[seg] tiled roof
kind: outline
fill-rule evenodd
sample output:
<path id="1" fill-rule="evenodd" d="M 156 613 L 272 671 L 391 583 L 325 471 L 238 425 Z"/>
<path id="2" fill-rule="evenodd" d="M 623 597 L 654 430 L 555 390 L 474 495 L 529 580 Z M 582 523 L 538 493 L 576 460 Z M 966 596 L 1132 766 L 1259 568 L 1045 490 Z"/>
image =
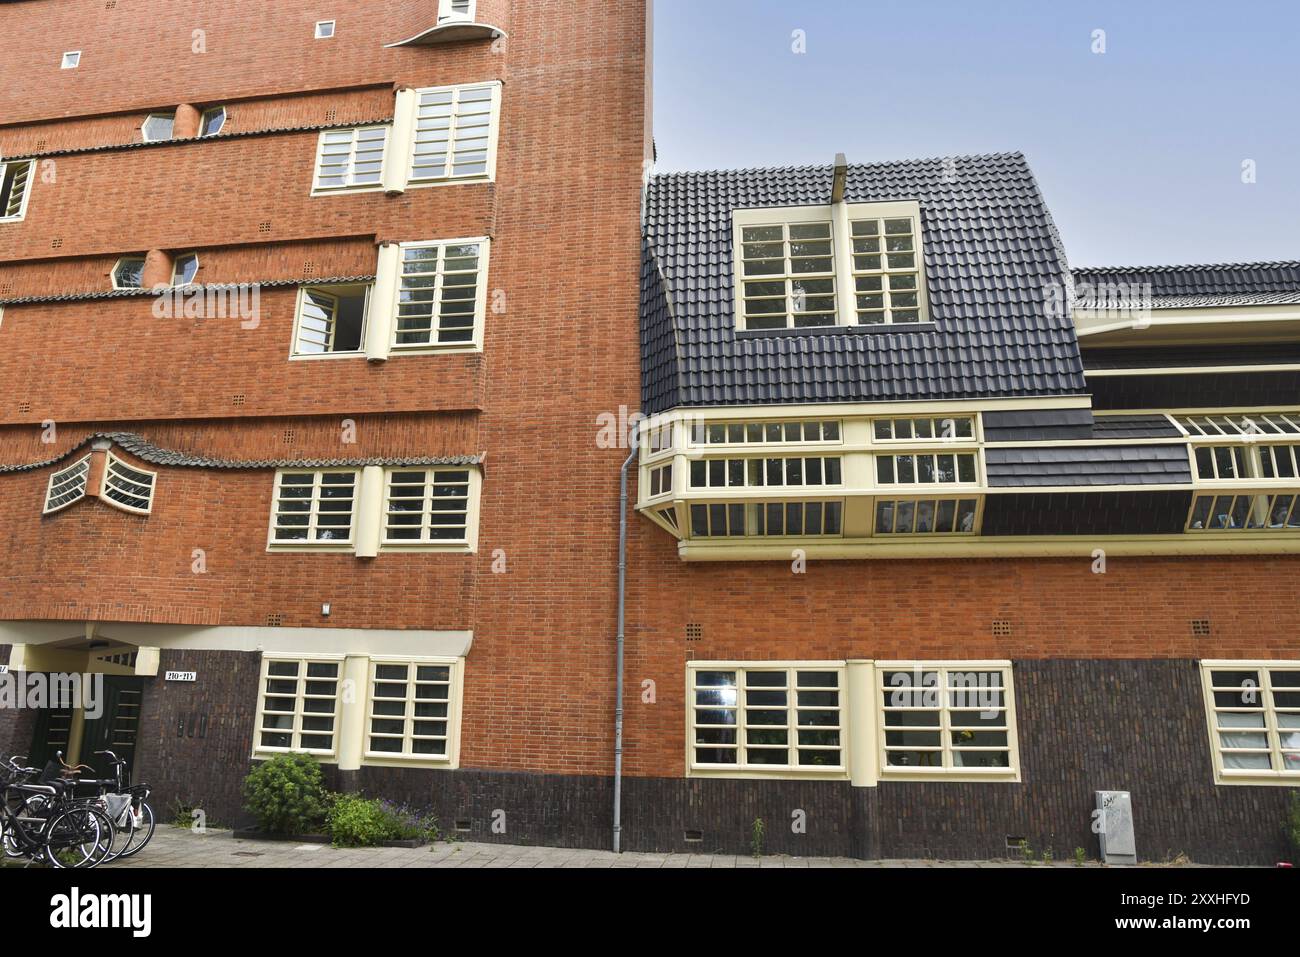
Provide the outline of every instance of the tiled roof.
<path id="1" fill-rule="evenodd" d="M 647 189 L 642 297 L 643 409 L 649 413 L 680 405 L 900 400 L 905 399 L 1081 394 L 1086 391 L 1075 333 L 1067 310 L 1050 309 L 1052 290 L 1068 290 L 1069 274 L 1057 233 L 1025 158 L 1017 153 L 849 166 L 845 197 L 848 203 L 914 199 L 920 204 L 932 326 L 911 331 L 862 327 L 795 334 L 738 333 L 733 326 L 731 212 L 736 208 L 829 204 L 833 173 L 831 166 L 660 175 L 652 179 Z"/>
<path id="2" fill-rule="evenodd" d="M 29 296 L 6 299 L 0 297 L 0 306 L 7 306 L 53 302 L 85 301 L 157 296 L 153 289 L 134 288 L 124 289 L 97 290 L 88 292 Z M 257 280 L 243 285 L 248 286 L 256 285 L 260 287 L 309 286 L 373 282 L 376 277 L 372 274 L 361 276 L 329 277 L 312 277 L 292 279 Z M 166 287 L 161 294 L 167 295 L 179 292 L 186 294 L 196 290 L 209 290 L 240 289 L 239 284 L 210 283 Z"/>
<path id="3" fill-rule="evenodd" d="M 331 468 L 357 468 L 369 465 L 397 467 L 468 466 L 481 464 L 484 458 L 479 455 L 432 457 L 361 457 L 355 458 L 242 460 L 226 459 L 166 449 L 153 444 L 135 432 L 92 433 L 71 448 L 49 459 L 20 465 L 0 465 L 0 473 L 24 472 L 45 468 L 71 457 L 91 442 L 101 439 L 108 440 L 126 452 L 148 463 L 162 466 L 216 469 Z"/>
<path id="4" fill-rule="evenodd" d="M 1101 440 L 1161 438 L 1182 438 L 1182 433 L 1166 416 L 1157 414 L 1128 414 L 1124 415 L 1099 415 L 1094 418 L 1092 438 Z"/>
<path id="5" fill-rule="evenodd" d="M 1127 304 L 1143 304 L 1155 308 L 1184 308 L 1241 305 L 1300 304 L 1300 260 L 1279 262 L 1139 267 L 1091 267 L 1073 269 L 1073 277 L 1077 296 L 1076 305 L 1086 307 L 1100 302 L 1122 308 Z M 1132 297 L 1127 291 L 1144 290 L 1145 299 Z"/>
<path id="6" fill-rule="evenodd" d="M 1022 448 L 990 448 L 985 451 L 989 487 L 1060 487 L 1120 485 L 1175 484 L 1191 482 L 1190 462 L 1185 444 L 1170 445 L 1036 447 Z"/>

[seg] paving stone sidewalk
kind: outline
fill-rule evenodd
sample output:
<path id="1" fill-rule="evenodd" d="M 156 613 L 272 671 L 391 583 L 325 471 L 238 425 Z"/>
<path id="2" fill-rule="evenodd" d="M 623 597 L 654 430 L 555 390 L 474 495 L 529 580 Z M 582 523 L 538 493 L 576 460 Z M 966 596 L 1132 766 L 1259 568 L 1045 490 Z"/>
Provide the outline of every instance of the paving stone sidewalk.
<path id="1" fill-rule="evenodd" d="M 630 852 L 619 855 L 599 850 L 456 842 L 436 844 L 420 848 L 377 848 L 343 849 L 321 844 L 236 840 L 229 831 L 210 829 L 204 835 L 161 824 L 149 846 L 136 857 L 107 867 L 292 868 L 664 868 L 930 868 L 935 867 L 1014 868 L 1027 866 L 1016 861 L 951 862 L 929 861 L 867 861 L 835 857 L 745 856 L 714 854 L 681 854 Z M 1074 866 L 1060 861 L 1052 866 Z"/>

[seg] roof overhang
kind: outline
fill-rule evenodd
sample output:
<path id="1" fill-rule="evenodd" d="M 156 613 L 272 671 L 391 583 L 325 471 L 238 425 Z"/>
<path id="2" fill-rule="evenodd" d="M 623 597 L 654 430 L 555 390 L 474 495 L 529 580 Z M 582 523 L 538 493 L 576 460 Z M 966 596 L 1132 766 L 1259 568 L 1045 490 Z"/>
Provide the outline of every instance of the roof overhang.
<path id="1" fill-rule="evenodd" d="M 425 46 L 446 43 L 487 39 L 507 38 L 506 32 L 492 25 L 474 22 L 452 21 L 435 25 L 405 40 L 385 44 L 385 48 L 409 46 Z"/>
<path id="2" fill-rule="evenodd" d="M 1140 306 L 1095 308 L 1075 307 L 1073 317 L 1078 337 L 1085 346 L 1143 346 L 1217 344 L 1239 344 L 1300 341 L 1300 304 L 1187 308 L 1145 308 Z"/>

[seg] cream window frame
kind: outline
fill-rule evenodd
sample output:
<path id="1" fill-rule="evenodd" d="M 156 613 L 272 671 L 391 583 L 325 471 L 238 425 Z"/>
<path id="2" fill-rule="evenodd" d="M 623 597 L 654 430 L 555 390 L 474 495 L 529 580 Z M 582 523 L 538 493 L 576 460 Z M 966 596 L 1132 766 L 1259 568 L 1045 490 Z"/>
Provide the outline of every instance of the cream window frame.
<path id="1" fill-rule="evenodd" d="M 43 508 L 43 515 L 54 514 L 73 505 L 87 496 L 92 455 L 89 453 L 69 465 L 51 474 L 48 483 Z M 74 498 L 51 507 L 51 503 L 55 498 L 55 487 L 63 487 L 62 495 L 74 490 L 78 492 Z"/>
<path id="2" fill-rule="evenodd" d="M 875 416 L 868 421 L 870 442 L 874 445 L 888 446 L 893 454 L 895 447 L 904 446 L 935 449 L 942 448 L 961 448 L 980 445 L 982 441 L 979 413 L 972 412 L 947 415 L 919 415 Z M 877 434 L 877 424 L 885 422 L 890 423 L 890 432 L 894 433 L 894 422 L 908 421 L 914 434 L 909 437 L 892 436 L 883 438 Z M 941 434 L 947 421 L 953 421 L 955 426 L 959 420 L 969 421 L 971 425 L 971 435 L 946 437 Z M 919 436 L 915 434 L 917 422 L 928 422 L 931 436 Z"/>
<path id="3" fill-rule="evenodd" d="M 771 453 L 764 455 L 690 457 L 685 486 L 692 495 L 707 495 L 722 490 L 756 490 L 779 489 L 793 495 L 806 491 L 816 496 L 823 490 L 841 491 L 845 486 L 843 456 L 838 454 L 814 455 Z M 813 461 L 822 478 L 819 482 L 808 481 Z M 733 463 L 739 463 L 740 481 L 733 483 Z M 771 481 L 773 463 L 778 463 L 779 481 Z M 704 474 L 704 484 L 696 484 L 696 473 L 702 467 Z M 802 480 L 796 483 L 789 480 L 797 472 Z M 832 482 L 828 477 L 833 470 L 838 477 Z M 722 474 L 719 483 L 714 481 L 719 470 Z M 716 462 L 721 469 L 713 468 Z M 758 473 L 756 482 L 754 472 Z"/>
<path id="4" fill-rule="evenodd" d="M 1282 765 L 1282 752 L 1293 753 L 1291 749 L 1282 747 L 1279 713 L 1291 714 L 1300 722 L 1300 706 L 1287 706 L 1280 711 L 1275 700 L 1275 692 L 1270 671 L 1294 671 L 1300 679 L 1300 660 L 1233 660 L 1207 659 L 1200 662 L 1202 691 L 1215 785 L 1262 785 L 1295 787 L 1300 781 L 1300 769 L 1286 770 Z M 1219 737 L 1221 731 L 1241 733 L 1259 733 L 1259 729 L 1244 727 L 1221 727 L 1216 717 L 1219 712 L 1231 712 L 1231 707 L 1219 708 L 1214 699 L 1215 688 L 1228 692 L 1240 690 L 1241 686 L 1214 686 L 1212 676 L 1213 671 L 1256 671 L 1260 679 L 1258 690 L 1263 697 L 1260 713 L 1264 719 L 1263 731 L 1267 737 L 1271 770 L 1225 768 L 1222 742 Z M 1251 753 L 1262 753 L 1256 749 L 1235 749 Z M 1300 724 L 1296 725 L 1295 736 L 1300 740 Z M 1300 694 L 1299 687 L 1285 689 Z M 1296 744 L 1295 753 L 1300 753 L 1300 744 Z"/>
<path id="5" fill-rule="evenodd" d="M 267 550 L 277 552 L 351 552 L 355 550 L 363 500 L 362 495 L 362 474 L 360 469 L 355 467 L 325 468 L 304 468 L 282 468 L 276 470 L 271 499 Z M 321 492 L 323 476 L 327 474 L 349 474 L 353 476 L 350 522 L 346 539 L 317 540 L 310 537 L 319 527 Z M 312 474 L 313 478 L 310 502 L 307 539 L 276 539 L 277 518 L 280 513 L 281 493 L 284 477 L 289 474 L 300 475 Z"/>
<path id="6" fill-rule="evenodd" d="M 816 661 L 717 661 L 691 660 L 686 663 L 685 756 L 687 776 L 748 779 L 848 780 L 853 723 L 846 662 L 842 660 Z M 796 763 L 781 765 L 751 764 L 745 760 L 745 750 L 749 745 L 744 734 L 747 726 L 743 722 L 747 699 L 748 690 L 742 675 L 761 671 L 786 671 L 787 704 L 780 707 L 787 712 L 786 724 L 754 727 L 784 728 L 787 734 L 787 753 Z M 697 691 L 708 689 L 698 685 L 696 675 L 701 672 L 737 672 L 735 706 L 698 706 L 705 710 L 726 710 L 733 707 L 736 712 L 736 764 L 715 764 L 696 761 L 696 732 L 701 726 L 696 724 Z M 799 707 L 797 691 L 827 691 L 825 687 L 798 686 L 795 677 L 800 672 L 833 672 L 837 675 L 839 750 L 839 764 L 831 766 L 798 764 L 798 730 L 825 730 L 826 726 L 800 725 L 799 710 L 829 710 L 823 706 Z M 810 746 L 806 749 L 819 750 L 824 746 Z M 705 727 L 726 728 L 726 724 Z"/>
<path id="7" fill-rule="evenodd" d="M 502 85 L 500 81 L 420 88 L 413 91 L 410 140 L 405 144 L 406 148 L 403 167 L 406 188 L 441 186 L 495 181 L 502 99 Z M 490 89 L 484 172 L 459 175 L 453 173 L 456 140 L 455 120 L 459 113 L 460 98 L 465 91 Z M 420 131 L 421 100 L 427 95 L 439 95 L 448 93 L 452 96 L 447 145 L 443 163 L 443 174 L 434 176 L 416 174 L 416 147 L 420 144 L 422 135 L 426 136 L 433 130 Z"/>
<path id="8" fill-rule="evenodd" d="M 743 448 L 750 451 L 764 447 L 776 449 L 806 445 L 832 447 L 844 444 L 844 422 L 839 418 L 828 419 L 813 417 L 794 420 L 759 420 L 739 422 L 694 420 L 687 432 L 689 446 L 717 450 L 728 448 Z M 837 434 L 835 438 L 810 439 L 806 437 L 807 430 L 806 425 L 815 424 L 824 437 L 827 425 L 833 425 Z M 710 436 L 719 428 L 726 430 L 726 440 L 715 442 L 710 440 Z M 799 438 L 787 438 L 793 425 L 799 428 Z M 738 441 L 731 438 L 737 429 L 741 430 L 742 438 Z M 772 429 L 779 430 L 780 438 L 771 438 Z M 756 428 L 761 432 L 760 438 L 750 438 Z"/>
<path id="9" fill-rule="evenodd" d="M 944 489 L 981 489 L 987 486 L 983 465 L 983 456 L 979 447 L 937 447 L 917 447 L 894 448 L 871 455 L 872 482 L 875 488 L 884 493 L 891 493 L 897 490 L 913 493 Z M 953 481 L 944 481 L 938 477 L 942 456 L 950 456 L 953 460 Z M 912 481 L 904 481 L 899 478 L 901 472 L 899 460 L 903 458 L 912 458 L 913 476 Z M 927 482 L 920 480 L 922 458 L 932 459 L 934 480 Z M 893 481 L 885 481 L 880 478 L 880 462 L 886 459 L 893 459 L 892 470 L 895 477 Z M 969 479 L 961 479 L 961 462 L 963 458 L 969 460 L 974 476 Z"/>
<path id="10" fill-rule="evenodd" d="M 885 541 L 927 541 L 943 539 L 977 539 L 982 533 L 982 522 L 987 498 L 983 489 L 973 486 L 936 486 L 934 494 L 918 494 L 916 486 L 904 486 L 897 495 L 881 490 L 869 498 L 870 533 L 866 537 Z M 933 502 L 936 525 L 940 502 L 954 501 L 954 531 L 915 531 L 917 510 L 916 506 L 923 502 Z M 898 503 L 903 502 L 913 503 L 911 531 L 879 531 L 879 507 L 882 502 L 893 502 L 895 507 L 891 517 L 891 526 L 896 528 L 898 524 Z M 975 500 L 974 518 L 971 530 L 957 530 L 956 524 L 961 511 L 961 502 Z M 944 492 L 939 489 L 952 489 L 952 494 Z"/>
<path id="11" fill-rule="evenodd" d="M 1196 535 L 1231 535 L 1242 532 L 1260 532 L 1276 534 L 1300 533 L 1300 485 L 1258 488 L 1216 484 L 1214 486 L 1198 485 L 1192 497 L 1184 531 Z M 1236 516 L 1242 514 L 1244 524 L 1220 527 L 1204 524 L 1197 526 L 1199 502 L 1210 499 L 1209 511 L 1200 519 L 1203 523 L 1218 515 Z M 1282 523 L 1276 526 L 1270 523 L 1280 499 L 1290 499 L 1285 504 L 1286 512 Z M 1216 506 L 1220 499 L 1231 499 L 1228 512 L 1216 512 Z M 1239 512 L 1237 500 L 1246 500 L 1244 514 Z"/>
<path id="12" fill-rule="evenodd" d="M 464 658 L 436 657 L 371 656 L 367 664 L 367 686 L 365 692 L 365 706 L 362 710 L 362 764 L 378 766 L 415 766 L 435 768 L 459 768 Z M 437 684 L 441 682 L 419 682 L 416 677 L 420 666 L 448 667 L 446 753 L 440 756 L 410 751 L 416 720 L 440 720 L 437 718 L 421 719 L 414 716 L 414 705 L 419 699 L 412 692 L 412 688 L 420 683 Z M 379 681 L 376 676 L 380 665 L 402 665 L 408 668 L 406 680 L 405 714 L 400 718 L 404 723 L 402 752 L 371 751 L 372 723 L 375 719 L 399 720 L 394 716 L 374 714 L 375 688 L 376 683 L 398 683 L 394 681 Z"/>
<path id="13" fill-rule="evenodd" d="M 313 285 L 307 282 L 298 288 L 295 304 L 295 311 L 289 357 L 290 361 L 313 361 L 356 358 L 366 356 L 368 329 L 371 317 L 371 303 L 375 283 Z M 302 338 L 302 324 L 308 297 L 313 295 L 328 297 L 335 301 L 334 313 L 330 321 L 331 335 L 337 322 L 338 301 L 342 292 L 360 289 L 365 291 L 359 344 L 356 349 L 347 351 L 331 351 L 316 353 L 298 351 Z"/>
<path id="14" fill-rule="evenodd" d="M 489 273 L 491 266 L 491 239 L 485 236 L 403 242 L 397 245 L 397 253 L 393 263 L 395 271 L 391 284 L 391 298 L 384 314 L 388 326 L 385 345 L 387 357 L 436 353 L 482 351 L 486 324 Z M 443 304 L 442 296 L 445 289 L 445 263 L 447 247 L 472 244 L 479 245 L 479 251 L 473 317 L 470 338 L 463 341 L 437 342 L 439 312 Z M 430 333 L 434 340 L 429 343 L 398 343 L 401 314 L 405 255 L 407 250 L 435 248 L 439 250 L 435 281 Z"/>
<path id="15" fill-rule="evenodd" d="M 10 167 L 26 167 L 20 194 L 13 186 L 5 208 L 0 210 L 0 223 L 24 221 L 36 174 L 37 164 L 35 160 L 11 160 L 9 161 L 0 161 L 0 184 L 8 174 Z M 14 178 L 16 183 L 19 174 L 15 173 Z M 18 193 L 16 202 L 14 193 Z"/>
<path id="16" fill-rule="evenodd" d="M 917 781 L 1018 782 L 1022 779 L 1018 743 L 1013 665 L 1010 660 L 931 661 L 876 661 L 873 685 L 873 707 L 876 730 L 876 761 L 879 780 Z M 952 764 L 953 752 L 959 750 L 951 742 L 951 711 L 995 710 L 976 707 L 956 707 L 950 704 L 948 677 L 954 671 L 976 672 L 997 671 L 1001 673 L 1004 704 L 1000 709 L 1005 715 L 1008 768 L 973 768 Z M 914 728 L 923 731 L 937 730 L 940 736 L 939 752 L 943 763 L 939 768 L 915 769 L 889 765 L 887 759 L 890 750 L 917 750 L 917 746 L 899 747 L 886 745 L 886 712 L 904 710 L 933 711 L 933 708 L 889 706 L 886 696 L 891 690 L 905 690 L 886 685 L 887 673 L 905 671 L 915 674 L 931 671 L 938 672 L 939 682 L 937 686 L 907 686 L 909 692 L 923 692 L 931 687 L 936 688 L 942 696 L 939 726 Z M 971 730 L 1002 730 L 976 727 Z M 986 750 L 1004 750 L 999 747 Z"/>
<path id="17" fill-rule="evenodd" d="M 329 195 L 365 193 L 383 191 L 386 171 L 391 160 L 393 125 L 389 123 L 371 123 L 345 127 L 338 127 L 320 130 L 313 168 L 312 186 L 309 194 L 314 197 Z M 355 179 L 358 148 L 361 132 L 383 130 L 383 145 L 380 151 L 380 165 L 375 182 L 357 183 Z M 351 133 L 345 169 L 345 182 L 340 185 L 328 185 L 321 182 L 323 160 L 326 155 L 325 148 L 330 137 L 343 133 Z"/>
<path id="18" fill-rule="evenodd" d="M 477 551 L 482 482 L 482 468 L 475 465 L 421 465 L 408 467 L 393 466 L 384 469 L 378 520 L 380 552 L 434 552 L 471 554 Z M 433 474 L 440 472 L 468 472 L 468 478 L 465 514 L 465 537 L 457 540 L 409 539 L 390 539 L 388 519 L 393 474 L 412 472 L 425 472 L 422 520 L 420 527 L 422 535 L 434 526 L 425 523 L 424 518 L 431 514 L 433 479 Z"/>
<path id="19" fill-rule="evenodd" d="M 110 450 L 106 454 L 100 499 L 110 506 L 129 513 L 146 515 L 151 514 L 157 486 L 157 472 L 143 469 L 129 463 L 117 456 Z M 123 500 L 123 498 L 143 499 L 147 505 L 142 508 Z M 143 494 L 129 490 L 126 485 L 143 485 L 148 490 Z M 146 481 L 141 481 L 124 474 L 123 470 L 145 477 Z M 117 499 L 113 493 L 123 497 Z"/>
<path id="20" fill-rule="evenodd" d="M 1300 437 L 1300 411 L 1294 410 L 1274 411 L 1242 411 L 1194 413 L 1179 413 L 1171 416 L 1174 422 L 1192 442 L 1208 442 L 1216 444 L 1247 438 L 1263 443 L 1285 442 L 1288 436 Z M 1273 432 L 1265 431 L 1258 425 L 1259 420 L 1278 430 Z M 1253 432 L 1247 431 L 1252 422 L 1259 431 Z M 1224 431 L 1225 425 L 1232 431 Z"/>
<path id="21" fill-rule="evenodd" d="M 262 654 L 257 704 L 255 715 L 252 757 L 264 758 L 282 754 L 304 753 L 323 758 L 336 759 L 339 751 L 344 711 L 342 686 L 345 680 L 345 656 L 324 654 L 312 655 Z M 303 718 L 307 716 L 304 706 L 306 699 L 323 700 L 332 696 L 335 709 L 330 714 L 333 720 L 333 728 L 330 734 L 332 746 L 328 750 L 294 747 L 292 743 L 286 748 L 262 745 L 263 732 L 284 733 L 286 729 L 266 729 L 262 723 L 267 715 L 266 704 L 270 667 L 273 662 L 296 662 L 299 667 L 295 679 L 296 685 L 292 727 L 288 731 L 294 744 L 299 742 L 303 734 L 321 735 L 325 732 L 302 731 Z M 331 696 L 306 695 L 306 683 L 310 680 L 322 681 L 334 680 L 336 692 Z M 309 664 L 332 664 L 337 667 L 334 679 L 308 677 Z M 310 712 L 311 716 L 325 717 L 326 712 Z M 292 680 L 282 676 L 273 676 L 280 680 Z M 269 696 L 288 698 L 288 694 Z M 281 715 L 289 712 L 272 712 Z"/>
<path id="22" fill-rule="evenodd" d="M 820 494 L 814 490 L 791 489 L 779 498 L 733 498 L 722 500 L 707 497 L 691 498 L 684 505 L 685 526 L 682 530 L 683 536 L 694 541 L 734 541 L 742 539 L 767 543 L 827 542 L 844 538 L 846 504 L 843 492 L 833 487 L 829 493 Z M 790 506 L 801 508 L 801 523 L 806 522 L 809 505 L 821 505 L 820 527 L 826 528 L 828 506 L 837 506 L 837 531 L 786 533 L 759 532 L 759 526 L 769 527 L 765 512 L 771 507 L 781 507 L 783 527 Z M 709 534 L 696 534 L 695 508 L 705 508 Z M 713 534 L 717 514 L 722 514 L 728 534 Z M 742 530 L 738 533 L 732 532 L 738 514 Z"/>
<path id="23" fill-rule="evenodd" d="M 849 250 L 851 274 L 845 288 L 853 297 L 851 309 L 855 324 L 862 327 L 893 329 L 901 331 L 923 326 L 930 321 L 924 254 L 924 239 L 919 204 L 914 202 L 851 204 L 848 208 Z M 887 230 L 887 220 L 910 219 L 911 231 L 905 235 L 911 237 L 913 250 L 890 254 L 887 248 L 890 234 Z M 858 296 L 882 295 L 882 322 L 864 322 L 860 314 L 862 310 Z M 893 290 L 892 276 L 916 275 L 916 289 Z M 859 255 L 878 255 L 882 257 L 880 266 L 873 269 L 858 269 L 856 260 Z M 881 244 L 878 252 L 858 253 L 854 245 L 859 239 L 868 240 L 875 238 Z M 914 259 L 914 267 L 892 267 L 888 261 L 890 255 L 906 255 L 910 252 Z M 865 222 L 879 222 L 879 232 L 875 235 L 855 236 L 855 226 Z M 882 290 L 858 290 L 858 280 L 881 277 Z M 906 295 L 916 293 L 916 305 L 893 305 L 894 292 Z M 911 321 L 894 319 L 895 309 L 902 311 L 917 311 L 917 318 Z"/>

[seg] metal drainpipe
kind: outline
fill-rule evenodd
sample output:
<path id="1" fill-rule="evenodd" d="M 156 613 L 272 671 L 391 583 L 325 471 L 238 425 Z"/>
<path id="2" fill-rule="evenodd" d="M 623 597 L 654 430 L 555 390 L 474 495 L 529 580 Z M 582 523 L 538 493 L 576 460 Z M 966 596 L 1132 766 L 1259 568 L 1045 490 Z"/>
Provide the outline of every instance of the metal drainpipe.
<path id="1" fill-rule="evenodd" d="M 624 676 L 627 512 L 628 486 L 628 470 L 637 457 L 639 444 L 639 429 L 635 426 L 630 435 L 631 452 L 622 465 L 620 472 L 620 508 L 618 565 L 616 698 L 615 723 L 613 821 L 612 845 L 614 854 L 621 853 L 621 807 Z"/>

